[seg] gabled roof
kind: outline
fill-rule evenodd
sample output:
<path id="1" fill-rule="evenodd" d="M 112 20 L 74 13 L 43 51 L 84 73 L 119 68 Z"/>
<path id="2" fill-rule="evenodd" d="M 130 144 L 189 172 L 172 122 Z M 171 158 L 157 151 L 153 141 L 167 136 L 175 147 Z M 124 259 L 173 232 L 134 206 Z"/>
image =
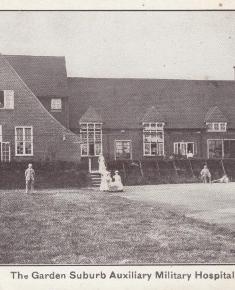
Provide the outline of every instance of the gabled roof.
<path id="1" fill-rule="evenodd" d="M 93 106 L 100 114 L 104 123 L 104 128 L 140 128 L 141 121 L 149 107 L 153 106 L 157 107 L 158 112 L 163 116 L 166 122 L 166 128 L 194 128 L 196 129 L 203 128 L 206 114 L 210 108 L 216 106 L 224 113 L 228 120 L 228 128 L 235 128 L 235 81 L 219 81 L 197 80 L 178 80 L 156 79 L 115 79 L 69 78 L 68 81 L 70 93 L 70 128 L 74 129 L 78 128 L 78 121 L 90 105 Z"/>
<path id="2" fill-rule="evenodd" d="M 22 79 L 33 92 L 37 97 L 56 96 L 61 97 L 65 97 L 68 95 L 67 76 L 65 61 L 65 57 L 47 56 L 39 56 L 17 55 L 4 55 L 10 64 L 12 66 Z"/>
<path id="3" fill-rule="evenodd" d="M 153 106 L 149 108 L 146 113 L 142 119 L 142 122 L 165 122 L 165 120 L 162 115 L 158 112 L 155 106 Z"/>
<path id="4" fill-rule="evenodd" d="M 206 114 L 205 118 L 205 122 L 228 122 L 228 120 L 217 106 L 213 106 L 215 107 L 211 107 Z"/>
<path id="5" fill-rule="evenodd" d="M 87 110 L 82 116 L 79 121 L 80 123 L 85 122 L 93 122 L 102 123 L 102 119 L 100 115 L 96 110 L 96 109 L 91 106 L 87 109 Z"/>

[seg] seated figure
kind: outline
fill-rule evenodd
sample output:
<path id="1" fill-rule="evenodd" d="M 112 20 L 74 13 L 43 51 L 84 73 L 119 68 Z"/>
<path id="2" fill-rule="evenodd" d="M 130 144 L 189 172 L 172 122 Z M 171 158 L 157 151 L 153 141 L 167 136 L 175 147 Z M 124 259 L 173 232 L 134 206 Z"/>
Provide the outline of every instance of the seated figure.
<path id="1" fill-rule="evenodd" d="M 113 180 L 110 184 L 109 191 L 116 192 L 124 191 L 123 190 L 123 186 L 121 178 L 121 176 L 120 176 L 118 171 L 116 169 L 115 174 L 113 177 L 114 181 Z"/>

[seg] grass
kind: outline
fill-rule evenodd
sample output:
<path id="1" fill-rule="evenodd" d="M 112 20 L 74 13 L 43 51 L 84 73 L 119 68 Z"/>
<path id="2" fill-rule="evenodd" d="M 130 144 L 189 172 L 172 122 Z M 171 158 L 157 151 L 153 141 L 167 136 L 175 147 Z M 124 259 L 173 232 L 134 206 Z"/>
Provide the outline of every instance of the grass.
<path id="1" fill-rule="evenodd" d="M 27 195 L 20 191 L 0 192 L 1 207 L 0 214 L 0 264 L 35 264 L 39 263 L 60 264 L 115 264 L 142 263 L 234 263 L 235 257 L 234 234 L 231 230 L 183 216 L 166 207 L 138 201 L 134 201 L 112 194 L 86 190 L 42 190 L 34 195 Z"/>

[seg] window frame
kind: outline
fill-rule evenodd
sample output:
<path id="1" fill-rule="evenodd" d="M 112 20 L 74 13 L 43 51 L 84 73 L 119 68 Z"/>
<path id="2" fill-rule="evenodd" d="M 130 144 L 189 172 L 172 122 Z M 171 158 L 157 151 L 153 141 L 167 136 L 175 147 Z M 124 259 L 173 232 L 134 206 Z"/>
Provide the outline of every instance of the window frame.
<path id="1" fill-rule="evenodd" d="M 0 107 L 0 110 L 14 110 L 14 101 L 15 95 L 14 90 L 0 90 L 2 93 L 3 91 L 4 105 L 3 107 Z M 9 107 L 9 103 L 7 101 L 7 91 L 8 93 L 10 92 L 12 93 L 11 98 L 12 96 L 12 100 L 11 101 L 13 102 L 11 102 Z M 8 106 L 5 105 L 8 104 Z"/>
<path id="2" fill-rule="evenodd" d="M 34 138 L 33 133 L 33 126 L 16 126 L 15 129 L 15 156 L 33 156 L 34 154 L 34 146 L 33 142 Z M 23 129 L 23 141 L 18 141 L 17 138 L 17 129 Z M 25 138 L 25 131 L 26 129 L 30 129 L 31 131 L 31 139 L 30 141 L 26 141 Z M 23 142 L 23 153 L 21 154 L 17 153 L 17 143 L 20 143 L 18 142 Z M 26 153 L 26 148 L 25 146 L 26 142 L 30 142 L 31 144 L 31 153 L 29 154 Z"/>
<path id="3" fill-rule="evenodd" d="M 118 139 L 115 139 L 114 142 L 114 154 L 115 160 L 132 160 L 132 140 L 128 140 L 120 139 L 122 140 Z M 129 142 L 130 144 L 130 158 L 128 159 L 121 159 L 117 158 L 117 154 L 116 149 L 117 148 L 116 145 L 117 142 Z"/>
<path id="4" fill-rule="evenodd" d="M 164 156 L 165 154 L 164 134 L 164 127 L 165 123 L 163 122 L 143 122 L 142 125 L 143 146 L 143 156 L 146 157 L 151 157 Z M 162 133 L 162 141 L 160 142 L 152 142 L 154 141 L 146 142 L 145 139 L 145 133 L 148 132 L 149 132 L 151 137 L 152 132 L 153 133 L 155 133 L 157 138 L 157 133 L 160 132 Z M 160 146 L 162 146 L 162 154 L 153 154 L 151 148 L 151 144 L 156 144 L 156 150 L 159 149 Z M 150 146 L 150 154 L 146 154 L 145 152 L 145 148 L 147 144 Z M 162 145 L 159 145 L 160 144 Z"/>
<path id="5" fill-rule="evenodd" d="M 225 138 L 223 139 L 207 139 L 207 158 L 210 159 L 216 159 L 216 158 L 210 158 L 209 155 L 209 141 L 222 141 L 222 154 L 221 158 L 224 159 L 224 141 L 235 141 L 235 140 L 234 138 L 228 139 L 229 138 Z M 220 158 L 217 158 L 217 160 L 218 159 Z"/>
<path id="6" fill-rule="evenodd" d="M 207 132 L 226 132 L 227 130 L 227 122 L 208 122 L 207 121 L 206 126 L 210 125 L 213 127 L 209 129 L 210 128 L 207 128 Z M 218 124 L 218 129 L 215 129 L 215 125 L 216 127 Z M 224 129 L 221 129 L 222 125 L 224 125 Z"/>
<path id="7" fill-rule="evenodd" d="M 193 153 L 192 151 L 193 156 L 196 155 L 196 143 L 192 141 L 193 142 L 189 141 L 187 142 L 183 141 L 179 141 L 181 142 L 173 142 L 173 151 L 175 155 L 179 155 L 179 154 L 183 156 L 187 156 L 188 152 L 187 153 L 187 148 L 188 144 L 193 144 Z M 176 145 L 180 144 L 180 147 L 182 143 L 183 144 L 186 146 L 186 154 L 179 153 L 178 150 L 178 146 Z M 177 146 L 177 152 L 175 152 L 175 146 Z"/>
<path id="8" fill-rule="evenodd" d="M 62 103 L 62 98 L 57 97 L 53 97 L 52 99 L 51 97 L 50 108 L 52 112 L 58 112 L 62 111 L 63 106 Z M 60 100 L 60 108 L 54 108 L 52 107 L 53 103 L 53 101 L 57 100 L 56 101 Z"/>
<path id="9" fill-rule="evenodd" d="M 81 157 L 97 157 L 101 154 L 103 154 L 103 131 L 102 124 L 104 123 L 98 122 L 80 122 L 80 136 L 81 142 L 80 149 Z M 93 134 L 93 139 L 94 143 L 89 142 L 89 125 L 91 125 L 91 123 L 94 127 Z M 100 127 L 100 142 L 96 142 L 96 133 L 95 129 L 96 125 L 99 125 Z M 94 155 L 89 154 L 89 144 L 94 144 Z M 100 153 L 97 153 L 96 150 L 96 144 L 100 144 Z M 86 145 L 87 149 L 87 154 L 83 154 L 83 146 Z M 82 133 L 86 133 L 86 142 L 82 142 L 83 140 Z M 82 125 L 86 125 L 86 132 L 82 131 Z"/>

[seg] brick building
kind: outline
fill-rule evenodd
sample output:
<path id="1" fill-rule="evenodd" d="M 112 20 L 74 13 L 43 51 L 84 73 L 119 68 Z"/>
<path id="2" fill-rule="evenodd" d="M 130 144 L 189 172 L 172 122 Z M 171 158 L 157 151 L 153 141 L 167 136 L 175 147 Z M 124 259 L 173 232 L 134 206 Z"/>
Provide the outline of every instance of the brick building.
<path id="1" fill-rule="evenodd" d="M 186 156 L 190 153 L 196 158 L 235 158 L 235 81 L 230 81 L 138 79 L 67 78 L 65 57 L 37 56 L 20 56 L 0 55 L 0 131 L 1 161 L 30 159 L 35 160 L 69 160 L 78 161 L 82 158 L 90 161 L 91 166 L 97 167 L 98 155 L 102 152 L 107 160 L 143 160 L 170 157 L 175 155 Z"/>
<path id="2" fill-rule="evenodd" d="M 70 129 L 82 136 L 81 153 L 82 158 L 95 157 L 102 151 L 106 159 L 147 159 L 167 157 L 175 155 L 185 156 L 191 152 L 195 158 L 235 158 L 235 81 L 168 80 L 154 79 L 101 79 L 79 78 L 68 78 L 70 93 L 69 101 L 70 109 Z"/>
<path id="3" fill-rule="evenodd" d="M 64 97 L 62 104 L 67 102 L 67 81 L 65 72 L 61 78 L 60 69 L 56 69 L 64 64 L 64 59 L 60 59 L 48 57 L 18 57 L 0 55 L 0 129 L 1 161 L 19 160 L 80 160 L 80 146 L 78 136 L 65 127 L 68 117 L 68 112 L 62 116 L 64 112 L 48 112 L 44 106 L 48 102 L 49 98 L 57 100 Z M 59 102 L 53 100 L 57 107 Z"/>

